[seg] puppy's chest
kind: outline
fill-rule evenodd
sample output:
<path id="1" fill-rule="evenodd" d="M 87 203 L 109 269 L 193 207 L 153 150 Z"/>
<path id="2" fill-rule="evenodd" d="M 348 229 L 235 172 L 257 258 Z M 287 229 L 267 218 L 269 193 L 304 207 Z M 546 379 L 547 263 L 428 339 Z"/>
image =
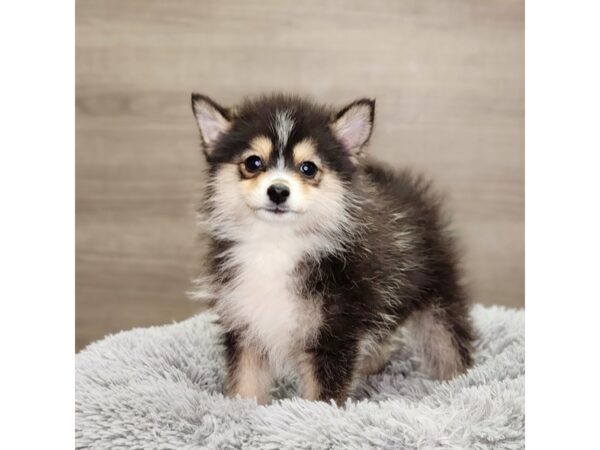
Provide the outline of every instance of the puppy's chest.
<path id="1" fill-rule="evenodd" d="M 236 275 L 220 302 L 221 318 L 230 328 L 246 330 L 244 335 L 269 351 L 280 353 L 286 353 L 301 345 L 314 334 L 319 323 L 319 309 L 315 302 L 300 296 L 297 287 L 301 281 L 295 269 L 305 253 L 304 246 L 296 242 L 274 242 L 267 245 L 247 244 L 239 244 L 232 252 L 232 260 L 235 264 Z"/>

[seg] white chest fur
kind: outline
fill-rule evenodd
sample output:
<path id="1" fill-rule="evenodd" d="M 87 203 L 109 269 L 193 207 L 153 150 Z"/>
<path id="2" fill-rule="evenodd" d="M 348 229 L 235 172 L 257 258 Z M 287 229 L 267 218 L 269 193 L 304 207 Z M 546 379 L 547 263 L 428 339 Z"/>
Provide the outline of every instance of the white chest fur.
<path id="1" fill-rule="evenodd" d="M 305 255 L 308 243 L 299 238 L 271 236 L 261 239 L 251 240 L 235 245 L 230 254 L 232 264 L 236 267 L 236 277 L 220 300 L 218 308 L 224 321 L 229 327 L 246 330 L 245 337 L 268 352 L 271 362 L 276 366 L 280 366 L 290 354 L 296 350 L 313 335 L 320 321 L 318 308 L 314 302 L 299 297 L 297 291 L 297 282 L 294 272 L 301 258 Z"/>

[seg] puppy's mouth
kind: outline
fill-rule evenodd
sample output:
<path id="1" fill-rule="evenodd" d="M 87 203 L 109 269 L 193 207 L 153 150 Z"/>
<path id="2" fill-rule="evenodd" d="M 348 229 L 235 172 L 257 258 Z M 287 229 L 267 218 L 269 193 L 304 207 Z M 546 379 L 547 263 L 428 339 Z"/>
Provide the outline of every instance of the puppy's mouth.
<path id="1" fill-rule="evenodd" d="M 290 214 L 295 214 L 295 212 L 288 208 L 280 207 L 264 207 L 266 208 L 261 208 L 257 209 L 260 211 L 264 211 L 273 214 L 277 215 Z"/>
<path id="2" fill-rule="evenodd" d="M 255 214 L 261 219 L 270 221 L 273 220 L 277 221 L 278 220 L 290 219 L 296 216 L 299 213 L 289 208 L 278 206 L 273 207 L 263 207 L 254 209 Z"/>

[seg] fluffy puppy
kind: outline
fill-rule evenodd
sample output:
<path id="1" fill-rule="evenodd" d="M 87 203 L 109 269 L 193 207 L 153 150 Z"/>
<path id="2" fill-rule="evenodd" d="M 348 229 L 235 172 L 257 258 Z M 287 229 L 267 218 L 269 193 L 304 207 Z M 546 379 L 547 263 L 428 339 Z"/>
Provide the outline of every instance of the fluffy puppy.
<path id="1" fill-rule="evenodd" d="M 264 96 L 227 109 L 204 95 L 192 94 L 192 107 L 201 133 L 202 147 L 208 164 L 206 190 L 200 213 L 209 241 L 207 275 L 199 281 L 193 297 L 210 299 L 224 329 L 228 372 L 227 394 L 267 402 L 273 377 L 293 372 L 298 378 L 302 396 L 307 399 L 344 401 L 362 376 L 379 371 L 389 358 L 389 339 L 399 326 L 409 326 L 422 355 L 423 370 L 436 379 L 449 379 L 470 367 L 472 334 L 465 294 L 461 286 L 453 242 L 440 215 L 439 203 L 426 182 L 405 172 L 397 173 L 364 159 L 363 155 L 373 127 L 375 101 L 362 98 L 337 111 L 294 96 L 278 95 Z"/>

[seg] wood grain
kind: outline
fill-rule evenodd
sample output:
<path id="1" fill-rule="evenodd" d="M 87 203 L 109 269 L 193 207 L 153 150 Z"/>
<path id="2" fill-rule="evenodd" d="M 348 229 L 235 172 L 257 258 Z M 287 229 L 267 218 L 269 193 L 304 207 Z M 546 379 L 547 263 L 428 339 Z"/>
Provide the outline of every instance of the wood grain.
<path id="1" fill-rule="evenodd" d="M 523 306 L 524 288 L 524 49 L 523 1 L 511 0 L 436 0 L 319 2 L 315 1 L 234 1 L 78 0 L 76 7 L 76 241 L 77 349 L 104 335 L 128 328 L 183 319 L 199 309 L 184 297 L 198 264 L 193 212 L 202 186 L 199 140 L 189 104 L 190 91 L 201 91 L 228 105 L 244 96 L 274 90 L 299 92 L 339 106 L 359 96 L 377 97 L 377 124 L 371 148 L 374 155 L 395 167 L 411 166 L 433 178 L 438 189 L 447 193 L 455 218 L 455 229 L 464 247 L 466 269 L 475 302 Z"/>

